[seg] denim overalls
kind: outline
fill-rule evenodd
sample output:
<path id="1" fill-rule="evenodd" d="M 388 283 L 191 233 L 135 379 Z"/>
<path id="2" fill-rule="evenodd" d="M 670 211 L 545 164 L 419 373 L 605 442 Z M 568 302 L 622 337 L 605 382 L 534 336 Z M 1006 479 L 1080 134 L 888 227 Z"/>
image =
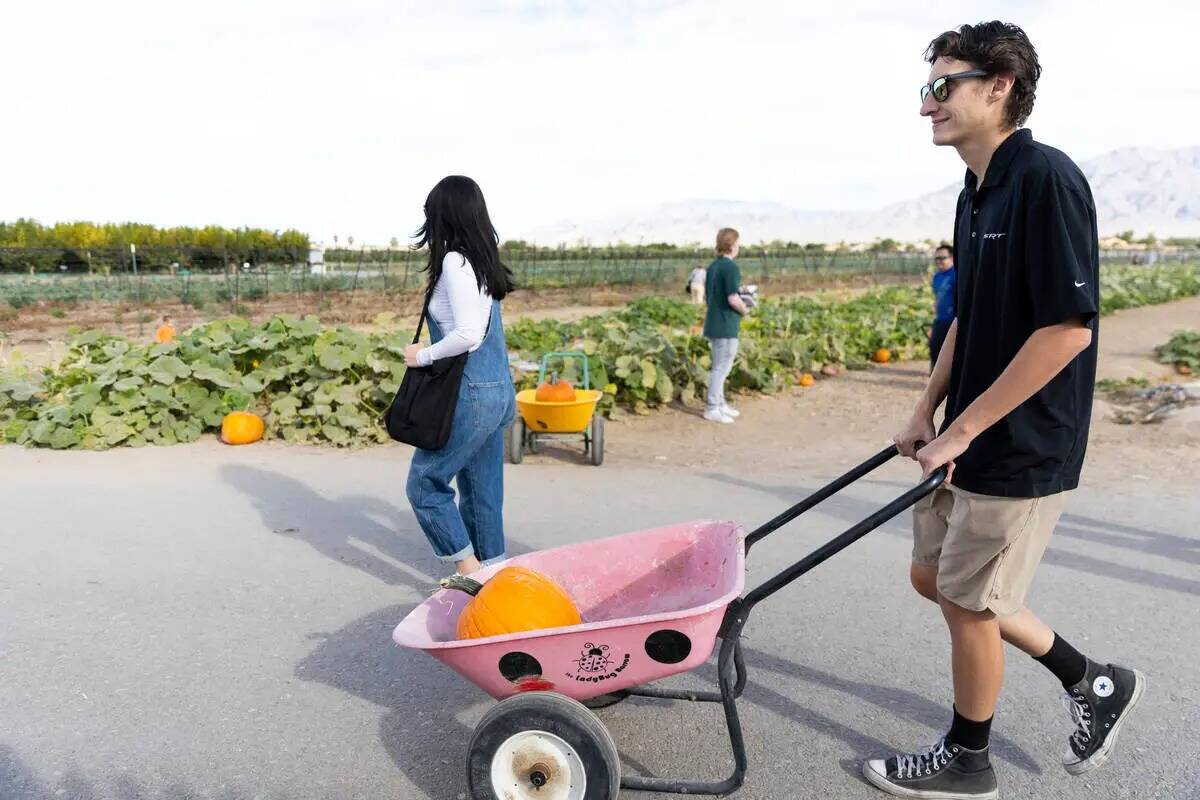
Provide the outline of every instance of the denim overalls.
<path id="1" fill-rule="evenodd" d="M 416 517 L 439 559 L 452 563 L 473 555 L 483 563 L 498 561 L 505 557 L 503 525 L 503 478 L 504 432 L 514 417 L 515 399 L 499 302 L 493 300 L 489 326 L 480 347 L 468 355 L 448 443 L 438 451 L 415 449 L 407 481 L 407 496 Z M 432 317 L 427 318 L 432 342 L 441 340 L 444 334 Z M 454 492 L 449 483 L 455 477 L 460 495 L 458 508 L 454 503 Z"/>

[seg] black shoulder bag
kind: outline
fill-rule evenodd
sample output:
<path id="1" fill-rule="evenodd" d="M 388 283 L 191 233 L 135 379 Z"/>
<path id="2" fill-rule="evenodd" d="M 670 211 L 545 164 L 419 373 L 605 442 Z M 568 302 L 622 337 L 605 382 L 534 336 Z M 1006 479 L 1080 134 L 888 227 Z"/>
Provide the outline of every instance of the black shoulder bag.
<path id="1" fill-rule="evenodd" d="M 461 382 L 469 354 L 463 353 L 456 356 L 436 360 L 429 366 L 407 367 L 400 386 L 386 414 L 386 429 L 392 439 L 426 450 L 442 449 L 450 437 Z M 433 291 L 431 286 L 426 295 L 417 330 L 412 343 L 419 343 Z"/>

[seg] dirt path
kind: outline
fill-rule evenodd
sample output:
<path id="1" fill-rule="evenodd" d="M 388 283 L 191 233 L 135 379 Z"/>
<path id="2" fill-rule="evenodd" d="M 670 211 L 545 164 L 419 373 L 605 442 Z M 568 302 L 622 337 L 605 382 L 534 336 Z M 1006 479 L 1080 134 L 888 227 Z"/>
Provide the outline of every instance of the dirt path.
<path id="1" fill-rule="evenodd" d="M 1153 354 L 1154 347 L 1166 342 L 1174 331 L 1182 329 L 1200 330 L 1200 296 L 1164 305 L 1124 310 L 1104 318 L 1101 327 L 1101 357 L 1098 373 L 1099 378 L 1123 379 L 1133 377 L 1144 377 L 1153 381 L 1159 379 L 1173 379 L 1173 369 L 1168 365 L 1156 363 Z"/>

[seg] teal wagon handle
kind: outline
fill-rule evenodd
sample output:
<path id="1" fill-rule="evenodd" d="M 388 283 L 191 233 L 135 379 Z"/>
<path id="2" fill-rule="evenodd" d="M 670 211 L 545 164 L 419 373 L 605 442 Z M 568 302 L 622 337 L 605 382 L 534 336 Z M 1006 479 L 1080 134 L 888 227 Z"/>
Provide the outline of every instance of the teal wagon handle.
<path id="1" fill-rule="evenodd" d="M 549 360 L 556 357 L 565 358 L 580 358 L 583 363 L 583 389 L 591 389 L 588 363 L 589 359 L 586 353 L 577 350 L 566 352 L 554 352 L 543 355 L 539 372 L 538 383 L 540 385 L 545 381 L 545 377 Z"/>

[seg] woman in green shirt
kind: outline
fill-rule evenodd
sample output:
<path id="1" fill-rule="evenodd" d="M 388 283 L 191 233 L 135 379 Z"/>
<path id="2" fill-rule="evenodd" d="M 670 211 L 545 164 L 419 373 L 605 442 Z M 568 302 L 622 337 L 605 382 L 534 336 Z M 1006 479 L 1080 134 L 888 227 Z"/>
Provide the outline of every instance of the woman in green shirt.
<path id="1" fill-rule="evenodd" d="M 704 415 L 705 420 L 726 424 L 731 424 L 740 412 L 729 406 L 725 399 L 724 384 L 732 369 L 738 347 L 738 340 L 741 318 L 750 312 L 739 295 L 740 271 L 735 260 L 739 250 L 739 233 L 733 228 L 721 228 L 716 237 L 716 258 L 707 270 L 706 287 L 707 310 L 703 333 L 710 341 L 712 356 L 712 365 Z"/>

